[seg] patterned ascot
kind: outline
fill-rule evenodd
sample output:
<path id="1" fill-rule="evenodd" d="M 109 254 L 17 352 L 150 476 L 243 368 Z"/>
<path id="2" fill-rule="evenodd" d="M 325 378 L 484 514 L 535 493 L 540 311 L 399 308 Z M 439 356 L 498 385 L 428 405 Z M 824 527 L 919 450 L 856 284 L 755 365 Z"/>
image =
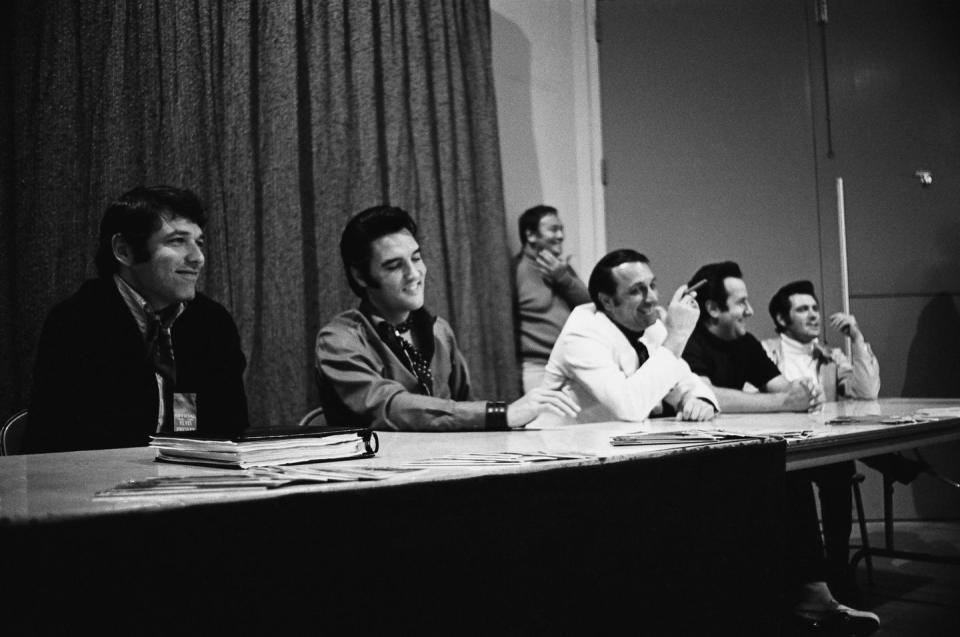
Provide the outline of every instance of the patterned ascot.
<path id="1" fill-rule="evenodd" d="M 401 335 L 410 331 L 413 326 L 412 314 L 404 321 L 393 328 L 403 350 L 407 355 L 421 387 L 424 388 L 427 394 L 432 394 L 432 372 L 430 368 L 430 362 L 426 360 L 421 351 Z"/>

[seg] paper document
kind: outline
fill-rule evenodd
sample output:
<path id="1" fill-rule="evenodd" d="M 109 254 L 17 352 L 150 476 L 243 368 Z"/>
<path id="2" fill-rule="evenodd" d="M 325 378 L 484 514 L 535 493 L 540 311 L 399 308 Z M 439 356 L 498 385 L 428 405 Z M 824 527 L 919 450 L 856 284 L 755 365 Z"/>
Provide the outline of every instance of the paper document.
<path id="1" fill-rule="evenodd" d="M 476 466 L 481 465 L 485 466 L 503 464 L 523 464 L 564 460 L 577 460 L 596 457 L 590 454 L 574 453 L 561 453 L 529 452 L 524 453 L 516 452 L 502 452 L 500 453 L 475 453 L 451 454 L 435 458 L 431 458 L 409 462 L 406 466 Z"/>
<path id="2" fill-rule="evenodd" d="M 762 435 L 751 434 L 717 430 L 706 430 L 693 429 L 689 430 L 656 432 L 646 432 L 642 431 L 612 436 L 611 444 L 615 446 L 654 445 L 672 445 L 691 446 L 715 444 L 764 439 Z"/>
<path id="3" fill-rule="evenodd" d="M 115 498 L 177 496 L 208 496 L 212 494 L 247 493 L 296 485 L 358 481 L 382 480 L 397 475 L 418 470 L 414 468 L 382 467 L 370 467 L 334 468 L 328 465 L 317 466 L 299 465 L 290 467 L 267 467 L 251 469 L 229 474 L 182 476 L 162 476 L 126 481 L 112 488 L 95 493 L 95 498 Z"/>

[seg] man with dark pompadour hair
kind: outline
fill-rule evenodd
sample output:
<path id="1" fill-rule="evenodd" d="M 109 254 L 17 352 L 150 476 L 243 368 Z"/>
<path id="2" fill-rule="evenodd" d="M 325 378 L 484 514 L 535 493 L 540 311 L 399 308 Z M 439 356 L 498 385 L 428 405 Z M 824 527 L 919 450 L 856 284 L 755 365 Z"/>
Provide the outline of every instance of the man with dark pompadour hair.
<path id="1" fill-rule="evenodd" d="M 451 326 L 443 318 L 432 315 L 424 307 L 424 289 L 427 270 L 417 236 L 417 226 L 408 213 L 400 208 L 384 205 L 363 210 L 348 221 L 339 244 L 349 286 L 360 299 L 359 308 L 338 314 L 317 334 L 315 354 L 320 399 L 328 422 L 395 430 L 438 431 L 521 428 L 544 410 L 565 414 L 577 412 L 577 405 L 561 393 L 537 388 L 511 403 L 472 400 L 467 364 L 459 349 Z"/>
<path id="2" fill-rule="evenodd" d="M 826 401 L 833 401 L 840 397 L 875 399 L 879 396 L 880 379 L 878 362 L 852 314 L 836 312 L 829 319 L 832 328 L 851 339 L 851 360 L 837 348 L 826 347 L 820 343 L 821 321 L 820 307 L 813 284 L 808 280 L 790 282 L 778 290 L 770 300 L 768 309 L 779 337 L 763 341 L 764 349 L 788 380 L 807 378 L 822 386 Z"/>
<path id="3" fill-rule="evenodd" d="M 829 317 L 830 325 L 839 333 L 851 338 L 851 355 L 849 359 L 839 348 L 825 346 L 820 341 L 821 325 L 821 311 L 813 284 L 806 279 L 785 284 L 771 298 L 768 309 L 779 336 L 762 341 L 765 351 L 788 381 L 805 379 L 821 387 L 826 400 L 855 399 L 873 400 L 879 396 L 880 377 L 878 360 L 865 340 L 855 316 L 838 311 Z M 830 564 L 830 586 L 841 597 L 855 601 L 859 596 L 854 574 L 849 564 L 849 540 L 852 529 L 852 499 L 850 481 L 856 470 L 852 460 L 818 468 L 810 473 L 818 486 L 826 556 Z M 921 469 L 921 465 L 897 453 L 859 459 L 864 463 L 883 472 L 889 472 L 904 483 L 911 481 Z"/>

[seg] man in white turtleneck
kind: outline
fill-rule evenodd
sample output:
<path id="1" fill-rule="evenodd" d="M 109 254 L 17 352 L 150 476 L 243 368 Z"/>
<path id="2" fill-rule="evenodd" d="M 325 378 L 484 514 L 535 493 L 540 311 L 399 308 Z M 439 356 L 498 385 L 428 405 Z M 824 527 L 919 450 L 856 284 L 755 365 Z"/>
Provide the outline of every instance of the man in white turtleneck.
<path id="1" fill-rule="evenodd" d="M 865 340 L 853 314 L 839 313 L 832 314 L 829 320 L 832 327 L 851 339 L 851 356 L 849 360 L 840 349 L 827 347 L 820 343 L 821 315 L 813 285 L 808 281 L 796 281 L 783 286 L 770 301 L 769 310 L 779 337 L 762 341 L 766 352 L 788 380 L 810 379 L 822 386 L 826 402 L 843 398 L 877 399 L 880 386 L 879 365 L 869 345 Z"/>
<path id="2" fill-rule="evenodd" d="M 831 327 L 851 339 L 851 355 L 850 360 L 840 349 L 824 346 L 819 339 L 822 325 L 820 310 L 813 285 L 808 281 L 796 281 L 781 287 L 770 301 L 769 310 L 779 336 L 762 342 L 764 349 L 786 379 L 812 381 L 820 387 L 826 402 L 841 399 L 877 399 L 880 387 L 879 364 L 869 345 L 865 340 L 854 316 L 847 313 L 833 313 L 829 319 Z M 832 591 L 843 602 L 857 604 L 859 599 L 855 578 L 849 567 L 849 539 L 852 528 L 850 479 L 855 472 L 854 462 L 848 461 L 808 470 L 819 489 L 825 553 L 829 570 L 828 579 Z M 873 466 L 872 459 L 860 459 Z"/>

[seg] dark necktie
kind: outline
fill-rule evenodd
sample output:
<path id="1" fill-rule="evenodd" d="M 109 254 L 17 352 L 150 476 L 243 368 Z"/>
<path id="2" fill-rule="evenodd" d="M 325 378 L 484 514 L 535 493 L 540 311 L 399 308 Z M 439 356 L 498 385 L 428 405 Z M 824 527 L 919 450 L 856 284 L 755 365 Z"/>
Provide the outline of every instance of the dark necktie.
<path id="1" fill-rule="evenodd" d="M 617 323 L 615 323 L 624 335 L 637 354 L 638 358 L 638 370 L 649 358 L 649 352 L 644 343 L 640 340 L 645 332 L 637 332 L 628 329 Z M 651 416 L 668 415 L 675 415 L 676 411 L 668 402 L 661 401 L 660 405 L 655 407 L 651 412 Z"/>
<path id="2" fill-rule="evenodd" d="M 649 357 L 649 353 L 646 347 L 638 338 L 632 339 L 632 344 L 638 356 L 639 361 L 638 363 L 638 367 L 643 365 Z"/>
<path id="3" fill-rule="evenodd" d="M 169 433 L 173 432 L 173 390 L 176 383 L 176 369 L 171 332 L 171 325 L 176 315 L 175 311 L 165 316 L 154 314 L 148 320 L 148 327 L 146 337 L 147 358 L 152 362 L 155 372 L 165 380 L 162 384 L 163 418 L 162 431 Z"/>
<path id="4" fill-rule="evenodd" d="M 405 339 L 401 335 L 411 329 L 412 325 L 412 317 L 395 327 L 397 337 L 400 342 L 401 346 L 408 357 L 419 383 L 428 395 L 432 394 L 432 372 L 430 368 L 430 363 L 425 359 L 420 350 Z"/>
<path id="5" fill-rule="evenodd" d="M 649 353 L 647 348 L 640 340 L 645 331 L 637 332 L 629 329 L 615 322 L 615 324 L 636 352 L 638 356 L 638 367 L 643 365 L 649 358 Z"/>
<path id="6" fill-rule="evenodd" d="M 150 318 L 146 337 L 147 357 L 152 361 L 155 371 L 172 384 L 176 384 L 176 367 L 172 342 L 170 321 L 166 322 L 162 321 L 158 315 Z"/>

